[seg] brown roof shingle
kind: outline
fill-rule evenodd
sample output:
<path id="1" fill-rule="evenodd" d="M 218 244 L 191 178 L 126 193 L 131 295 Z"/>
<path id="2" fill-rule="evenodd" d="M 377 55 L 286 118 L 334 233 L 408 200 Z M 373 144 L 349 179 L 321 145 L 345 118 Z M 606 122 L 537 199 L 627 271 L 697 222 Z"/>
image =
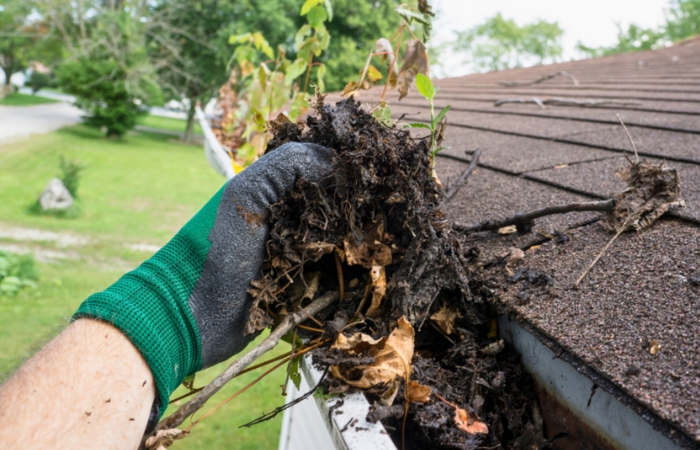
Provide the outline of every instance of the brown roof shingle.
<path id="1" fill-rule="evenodd" d="M 684 447 L 697 447 L 700 438 L 700 212 L 700 38 L 660 50 L 440 80 L 436 107 L 452 105 L 444 151 L 436 166 L 444 183 L 461 172 L 470 160 L 469 152 L 481 148 L 481 166 L 450 205 L 449 215 L 462 223 L 473 223 L 549 205 L 606 197 L 625 188 L 615 177 L 615 170 L 626 163 L 624 155 L 631 155 L 631 146 L 616 116 L 618 112 L 628 125 L 641 157 L 679 168 L 687 207 L 673 211 L 646 231 L 623 234 L 576 291 L 570 287 L 611 237 L 596 223 L 565 231 L 571 240 L 561 245 L 551 241 L 526 253 L 525 266 L 549 275 L 553 282 L 546 292 L 535 292 L 523 302 L 517 283 L 503 290 L 500 301 L 510 312 L 548 336 L 626 395 L 667 423 L 666 434 Z M 556 97 L 636 102 L 632 105 L 604 105 L 588 107 L 550 106 L 543 109 L 534 104 L 493 105 L 502 98 Z M 493 233 L 483 233 L 484 261 L 512 246 L 525 246 L 534 236 L 498 236 Z M 395 117 L 407 113 L 406 120 L 426 120 L 429 111 L 425 102 L 413 91 L 404 101 L 391 103 Z M 539 219 L 534 230 L 564 230 L 596 214 L 583 213 Z M 530 86 L 504 87 L 500 82 L 527 81 L 561 70 L 576 76 L 579 86 L 563 76 Z M 661 350 L 653 356 L 648 347 L 652 339 L 661 344 Z M 631 365 L 640 368 L 639 376 L 629 376 Z"/>

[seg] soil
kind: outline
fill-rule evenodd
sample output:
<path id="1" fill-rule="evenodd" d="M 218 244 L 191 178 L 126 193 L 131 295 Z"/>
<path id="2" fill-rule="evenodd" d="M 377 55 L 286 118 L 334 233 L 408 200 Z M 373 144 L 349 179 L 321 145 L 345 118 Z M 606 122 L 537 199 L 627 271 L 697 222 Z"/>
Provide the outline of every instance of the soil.
<path id="1" fill-rule="evenodd" d="M 250 291 L 255 300 L 246 329 L 251 333 L 265 328 L 326 291 L 341 291 L 341 302 L 318 315 L 315 324 L 307 320 L 309 339 L 326 339 L 325 344 L 314 351 L 315 361 L 351 373 L 353 368 L 373 363 L 375 359 L 368 351 L 351 354 L 330 347 L 341 332 L 347 337 L 360 332 L 377 339 L 389 336 L 403 317 L 413 326 L 415 337 L 411 380 L 430 388 L 431 394 L 427 403 L 411 402 L 405 418 L 405 384 L 400 376 L 398 384 L 380 384 L 364 391 L 374 405 L 367 417 L 373 421 L 381 420 L 392 434 L 399 449 L 404 431 L 407 448 L 475 449 L 480 447 L 545 448 L 548 444 L 542 436 L 542 422 L 530 379 L 519 362 L 516 354 L 496 338 L 494 314 L 484 301 L 493 291 L 470 266 L 478 251 L 452 230 L 443 211 L 443 189 L 433 178 L 426 139 L 413 139 L 407 131 L 381 125 L 352 98 L 329 106 L 319 97 L 313 106 L 316 114 L 308 117 L 304 126 L 279 119 L 270 125 L 274 134 L 267 151 L 272 151 L 289 141 L 320 144 L 335 150 L 336 172 L 318 184 L 301 179 L 284 200 L 271 207 L 268 255 L 261 274 Z M 471 419 L 487 424 L 488 434 L 462 431 L 455 420 L 456 406 L 464 410 Z M 353 388 L 335 377 L 324 383 L 327 393 L 345 393 Z M 547 283 L 547 279 L 534 278 L 530 283 Z"/>

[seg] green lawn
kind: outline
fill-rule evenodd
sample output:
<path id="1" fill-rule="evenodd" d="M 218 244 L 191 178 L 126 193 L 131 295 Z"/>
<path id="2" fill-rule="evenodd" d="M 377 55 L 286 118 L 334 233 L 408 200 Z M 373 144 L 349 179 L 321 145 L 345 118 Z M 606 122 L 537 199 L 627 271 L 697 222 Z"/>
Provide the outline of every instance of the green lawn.
<path id="1" fill-rule="evenodd" d="M 178 119 L 151 115 L 150 115 L 140 117 L 137 124 L 148 127 L 161 129 L 183 133 L 185 132 L 186 125 L 186 121 Z M 194 134 L 203 134 L 201 127 L 197 121 L 195 121 L 194 128 Z"/>
<path id="2" fill-rule="evenodd" d="M 19 93 L 12 93 L 0 100 L 0 106 L 27 106 L 58 102 L 55 100 L 46 98 L 38 96 L 30 95 Z"/>
<path id="3" fill-rule="evenodd" d="M 147 251 L 128 249 L 125 244 L 163 245 L 221 186 L 224 180 L 209 167 L 199 146 L 171 143 L 169 137 L 139 132 L 132 133 L 121 140 L 107 140 L 97 131 L 78 125 L 27 140 L 0 146 L 0 227 L 26 228 L 73 233 L 90 239 L 89 243 L 65 248 L 50 242 L 19 242 L 8 238 L 0 239 L 0 246 L 23 245 L 52 254 L 60 253 L 72 257 L 39 264 L 40 279 L 36 290 L 23 292 L 15 297 L 0 297 L 0 380 L 67 324 L 68 319 L 85 297 L 106 287 L 151 254 Z M 268 377 L 194 428 L 191 435 L 173 447 L 184 449 L 226 448 L 253 449 L 272 449 L 277 447 L 281 417 L 249 429 L 238 429 L 239 426 L 284 403 L 279 387 L 284 381 L 284 371 L 280 370 Z M 78 160 L 87 166 L 79 189 L 82 214 L 74 220 L 32 215 L 28 210 L 50 178 L 58 173 L 59 155 Z M 254 371 L 229 384 L 202 410 L 208 410 L 256 377 L 262 371 Z M 199 386 L 223 370 L 221 364 L 198 375 L 195 384 Z M 264 359 L 289 349 L 286 343 Z"/>

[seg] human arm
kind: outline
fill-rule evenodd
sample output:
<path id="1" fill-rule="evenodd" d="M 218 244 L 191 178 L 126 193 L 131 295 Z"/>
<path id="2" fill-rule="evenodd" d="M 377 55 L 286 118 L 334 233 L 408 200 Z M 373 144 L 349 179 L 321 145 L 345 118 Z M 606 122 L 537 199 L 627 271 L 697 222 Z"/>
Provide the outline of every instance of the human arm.
<path id="1" fill-rule="evenodd" d="M 87 447 L 103 449 L 136 449 L 141 441 L 156 393 L 151 371 L 138 350 L 119 330 L 104 322 L 87 319 L 81 319 L 74 322 L 28 361 L 5 383 L 0 386 L 0 446 L 4 449 L 65 448 L 83 448 Z"/>
<path id="2" fill-rule="evenodd" d="M 226 184 L 158 253 L 104 291 L 90 296 L 80 307 L 71 326 L 31 360 L 2 389 L 7 400 L 2 406 L 5 415 L 9 417 L 25 407 L 24 395 L 37 383 L 44 383 L 47 387 L 37 392 L 40 407 L 42 398 L 47 398 L 39 420 L 32 419 L 29 414 L 21 414 L 22 422 L 32 425 L 25 430 L 38 430 L 46 418 L 62 421 L 63 410 L 72 399 L 94 399 L 93 393 L 104 394 L 104 373 L 113 369 L 123 383 L 143 383 L 141 373 L 123 373 L 122 358 L 113 358 L 110 352 L 85 351 L 85 346 L 101 346 L 103 342 L 84 332 L 82 323 L 96 323 L 110 327 L 139 356 L 152 377 L 144 386 L 151 386 L 149 410 L 156 421 L 167 405 L 170 394 L 189 375 L 224 360 L 243 349 L 256 335 L 244 333 L 252 298 L 247 292 L 251 280 L 257 277 L 264 257 L 268 231 L 266 219 L 270 205 L 281 200 L 300 178 L 315 182 L 321 181 L 331 170 L 332 151 L 316 145 L 287 144 L 264 157 Z M 128 414 L 143 435 L 149 416 L 130 400 Z M 0 422 L 0 447 L 6 448 L 5 436 Z M 57 389 L 68 389 L 70 396 L 50 394 Z M 53 448 L 74 448 L 59 441 L 53 441 Z M 62 433 L 56 434 L 52 431 L 53 438 L 72 438 Z M 74 428 L 89 425 L 84 421 L 74 423 Z M 36 448 L 25 440 L 23 448 Z M 100 422 L 100 427 L 113 426 L 107 422 Z M 89 418 L 93 414 L 88 410 L 82 412 Z M 55 365 L 63 369 L 44 370 Z M 130 392 L 131 387 L 125 384 L 124 389 Z M 24 436 L 33 436 L 35 432 L 31 431 Z M 129 364 L 140 368 L 136 361 Z M 62 366 L 63 359 L 71 363 Z M 71 376 L 65 378 L 66 369 Z"/>

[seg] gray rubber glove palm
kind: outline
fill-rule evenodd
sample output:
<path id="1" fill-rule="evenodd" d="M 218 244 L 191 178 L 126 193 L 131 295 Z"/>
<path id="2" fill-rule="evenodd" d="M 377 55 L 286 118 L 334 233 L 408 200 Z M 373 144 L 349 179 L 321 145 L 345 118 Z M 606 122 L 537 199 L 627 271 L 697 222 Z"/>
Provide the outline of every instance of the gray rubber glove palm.
<path id="1" fill-rule="evenodd" d="M 89 297 L 80 307 L 74 318 L 87 317 L 108 321 L 124 332 L 141 352 L 152 370 L 159 394 L 160 404 L 165 405 L 171 393 L 188 375 L 227 359 L 244 348 L 255 337 L 243 335 L 252 299 L 247 292 L 250 281 L 257 278 L 264 258 L 268 229 L 265 221 L 270 205 L 281 200 L 300 178 L 318 182 L 332 171 L 332 151 L 318 145 L 289 143 L 266 155 L 230 181 L 190 220 L 166 246 L 135 270 L 125 275 L 107 290 Z"/>

